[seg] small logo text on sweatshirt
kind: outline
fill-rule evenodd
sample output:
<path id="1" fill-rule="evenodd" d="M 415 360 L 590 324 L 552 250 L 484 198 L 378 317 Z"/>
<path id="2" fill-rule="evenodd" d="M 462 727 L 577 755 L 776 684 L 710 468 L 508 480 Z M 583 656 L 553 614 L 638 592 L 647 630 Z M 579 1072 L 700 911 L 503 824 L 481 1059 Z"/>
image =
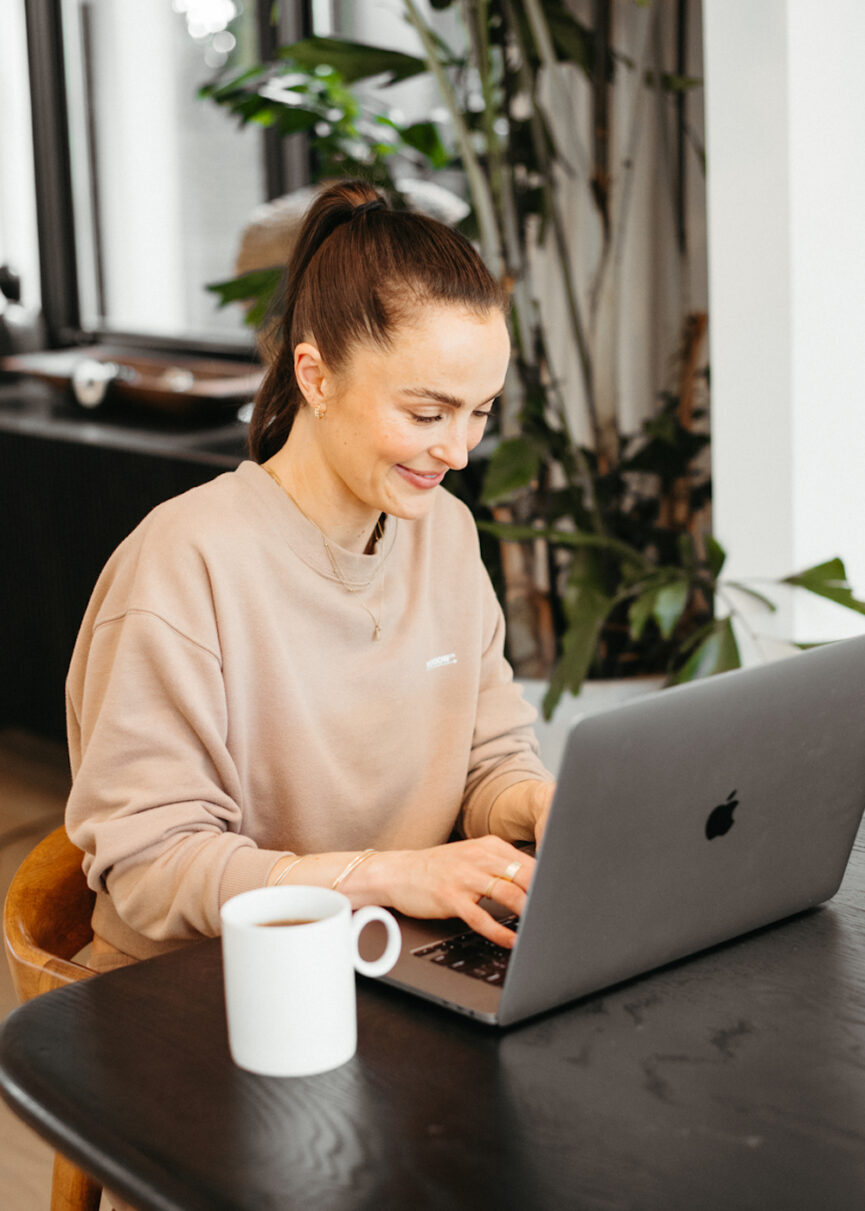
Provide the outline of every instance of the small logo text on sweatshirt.
<path id="1" fill-rule="evenodd" d="M 427 661 L 425 666 L 428 671 L 442 666 L 456 664 L 458 659 L 454 652 L 438 656 Z"/>

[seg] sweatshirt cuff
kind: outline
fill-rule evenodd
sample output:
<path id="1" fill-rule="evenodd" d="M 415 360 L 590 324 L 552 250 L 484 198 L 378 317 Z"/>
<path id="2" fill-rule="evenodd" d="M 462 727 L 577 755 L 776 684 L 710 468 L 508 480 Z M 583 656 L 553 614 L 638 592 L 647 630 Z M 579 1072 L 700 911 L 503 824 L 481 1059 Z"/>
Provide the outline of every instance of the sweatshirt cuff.
<path id="1" fill-rule="evenodd" d="M 219 908 L 231 898 L 246 891 L 265 886 L 272 867 L 288 852 L 261 849 L 251 846 L 240 847 L 233 853 L 223 869 L 219 890 Z"/>
<path id="2" fill-rule="evenodd" d="M 488 835 L 491 831 L 491 820 L 496 799 L 509 787 L 520 782 L 529 781 L 554 782 L 550 774 L 539 764 L 530 768 L 511 768 L 485 782 L 469 799 L 464 805 L 460 817 L 461 828 L 466 839 Z"/>

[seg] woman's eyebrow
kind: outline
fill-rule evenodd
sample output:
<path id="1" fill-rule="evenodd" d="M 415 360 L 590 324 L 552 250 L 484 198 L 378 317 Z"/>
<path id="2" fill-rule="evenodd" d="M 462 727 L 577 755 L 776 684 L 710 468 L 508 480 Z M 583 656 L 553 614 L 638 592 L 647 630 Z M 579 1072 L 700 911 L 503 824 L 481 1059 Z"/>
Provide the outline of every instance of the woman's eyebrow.
<path id="1" fill-rule="evenodd" d="M 427 399 L 452 408 L 458 409 L 466 406 L 466 401 L 447 393 L 438 391 L 434 389 L 421 387 L 402 387 L 401 393 L 408 396 Z M 481 403 L 488 403 L 496 399 L 504 391 L 504 385 Z"/>

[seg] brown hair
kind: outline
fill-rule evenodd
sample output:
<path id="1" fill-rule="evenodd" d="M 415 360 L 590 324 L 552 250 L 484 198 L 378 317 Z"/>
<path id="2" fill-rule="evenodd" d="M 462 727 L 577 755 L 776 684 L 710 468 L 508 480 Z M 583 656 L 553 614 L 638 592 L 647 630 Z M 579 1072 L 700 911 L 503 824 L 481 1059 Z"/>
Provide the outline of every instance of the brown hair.
<path id="1" fill-rule="evenodd" d="M 249 431 L 250 456 L 259 463 L 267 460 L 283 446 L 303 399 L 294 375 L 294 348 L 305 339 L 314 340 L 327 367 L 339 371 L 359 342 L 368 341 L 387 348 L 396 329 L 417 307 L 432 303 L 460 305 L 477 314 L 508 307 L 507 293 L 491 274 L 470 242 L 455 230 L 427 216 L 412 212 L 391 210 L 375 188 L 360 180 L 343 180 L 326 187 L 310 206 L 286 270 L 283 312 L 261 339 L 268 367 L 257 396 Z"/>

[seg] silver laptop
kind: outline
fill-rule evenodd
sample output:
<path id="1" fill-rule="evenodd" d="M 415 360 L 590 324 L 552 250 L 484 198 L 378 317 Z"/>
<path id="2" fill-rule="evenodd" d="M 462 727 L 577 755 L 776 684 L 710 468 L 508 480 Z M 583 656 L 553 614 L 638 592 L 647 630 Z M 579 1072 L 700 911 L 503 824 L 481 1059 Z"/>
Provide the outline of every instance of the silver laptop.
<path id="1" fill-rule="evenodd" d="M 460 922 L 401 920 L 404 952 L 385 981 L 483 1021 L 504 1027 L 824 902 L 840 885 L 865 804 L 865 636 L 816 648 L 779 661 L 658 692 L 629 705 L 577 719 L 569 733 L 544 843 L 512 952 L 486 944 Z"/>

